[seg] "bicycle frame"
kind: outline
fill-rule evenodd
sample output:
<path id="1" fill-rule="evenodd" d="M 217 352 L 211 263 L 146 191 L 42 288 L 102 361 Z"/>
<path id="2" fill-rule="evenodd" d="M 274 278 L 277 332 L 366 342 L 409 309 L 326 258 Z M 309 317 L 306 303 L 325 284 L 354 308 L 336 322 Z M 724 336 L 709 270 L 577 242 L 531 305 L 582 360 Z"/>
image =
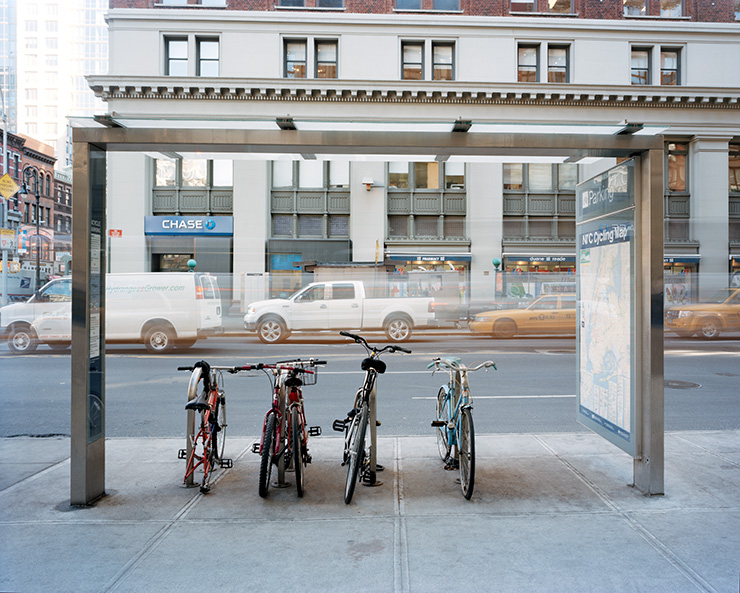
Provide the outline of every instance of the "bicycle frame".
<path id="1" fill-rule="evenodd" d="M 453 459 L 457 458 L 459 447 L 458 439 L 457 435 L 459 435 L 462 410 L 466 408 L 473 409 L 472 400 L 470 393 L 466 371 L 462 371 L 459 369 L 449 369 L 450 379 L 448 383 L 441 388 L 445 391 L 445 399 L 444 404 L 447 408 L 447 414 L 450 419 L 449 423 L 445 429 L 446 431 L 448 448 L 447 453 L 448 457 L 454 452 Z"/>

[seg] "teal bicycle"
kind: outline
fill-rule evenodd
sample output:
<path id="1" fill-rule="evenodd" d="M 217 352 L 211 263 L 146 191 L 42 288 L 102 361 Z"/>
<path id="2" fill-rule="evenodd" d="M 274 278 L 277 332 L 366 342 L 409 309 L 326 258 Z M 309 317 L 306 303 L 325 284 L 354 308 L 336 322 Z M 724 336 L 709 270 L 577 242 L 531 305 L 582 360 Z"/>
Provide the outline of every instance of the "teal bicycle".
<path id="1" fill-rule="evenodd" d="M 449 381 L 439 389 L 436 402 L 436 419 L 430 424 L 437 429 L 437 441 L 440 457 L 444 461 L 446 470 L 459 470 L 461 487 L 464 497 L 469 500 L 473 493 L 475 478 L 475 438 L 472 411 L 472 397 L 469 386 L 467 374 L 482 368 L 496 368 L 494 361 L 488 361 L 469 367 L 462 364 L 459 358 L 433 358 L 427 368 L 434 368 L 433 373 L 443 369 L 449 373 Z"/>

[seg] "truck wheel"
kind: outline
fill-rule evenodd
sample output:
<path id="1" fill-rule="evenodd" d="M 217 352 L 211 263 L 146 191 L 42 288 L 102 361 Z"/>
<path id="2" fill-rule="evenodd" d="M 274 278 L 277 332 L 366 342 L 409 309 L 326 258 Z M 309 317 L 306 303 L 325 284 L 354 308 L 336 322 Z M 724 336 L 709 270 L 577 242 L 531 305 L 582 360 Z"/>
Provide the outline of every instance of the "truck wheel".
<path id="1" fill-rule="evenodd" d="M 161 325 L 153 327 L 146 332 L 144 341 L 146 349 L 151 353 L 158 354 L 166 353 L 172 350 L 175 344 L 175 338 L 173 330 L 166 326 Z"/>
<path id="2" fill-rule="evenodd" d="M 706 339 L 714 339 L 719 337 L 721 331 L 720 326 L 716 319 L 709 317 L 700 320 L 698 327 L 699 327 L 699 335 Z"/>
<path id="3" fill-rule="evenodd" d="M 26 354 L 34 352 L 38 345 L 38 339 L 33 329 L 27 325 L 13 325 L 8 336 L 7 344 L 11 352 L 15 354 Z"/>
<path id="4" fill-rule="evenodd" d="M 391 319 L 386 323 L 385 330 L 386 335 L 391 341 L 396 342 L 406 341 L 410 338 L 412 331 L 412 326 L 408 319 L 404 317 L 396 317 Z"/>
<path id="5" fill-rule="evenodd" d="M 282 343 L 287 337 L 287 331 L 283 322 L 275 318 L 267 318 L 259 322 L 257 329 L 257 333 L 260 340 L 264 343 Z"/>
<path id="6" fill-rule="evenodd" d="M 517 330 L 516 324 L 513 320 L 509 319 L 498 320 L 494 325 L 493 330 L 494 337 L 499 338 L 512 338 L 516 334 Z"/>

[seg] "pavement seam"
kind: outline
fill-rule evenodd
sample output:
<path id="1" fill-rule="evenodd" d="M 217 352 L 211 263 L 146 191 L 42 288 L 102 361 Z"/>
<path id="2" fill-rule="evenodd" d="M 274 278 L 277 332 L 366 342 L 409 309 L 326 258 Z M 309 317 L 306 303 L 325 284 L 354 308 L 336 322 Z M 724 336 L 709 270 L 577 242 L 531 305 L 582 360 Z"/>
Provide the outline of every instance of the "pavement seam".
<path id="1" fill-rule="evenodd" d="M 20 480 L 0 491 L 0 496 L 6 495 L 23 486 L 37 479 L 61 466 L 70 462 L 70 457 L 67 457 L 35 473 Z"/>
<path id="2" fill-rule="evenodd" d="M 709 449 L 704 446 L 694 442 L 679 434 L 675 433 L 670 433 L 670 436 L 674 437 L 692 446 L 701 450 L 701 451 L 736 467 L 740 467 L 740 463 L 737 462 L 716 452 Z"/>
<path id="3" fill-rule="evenodd" d="M 600 499 L 619 516 L 639 535 L 660 554 L 699 590 L 708 593 L 718 593 L 718 591 L 713 587 L 647 528 L 634 518 L 631 514 L 624 510 L 593 482 L 584 475 L 571 463 L 560 455 L 541 438 L 537 435 L 532 435 L 542 446 L 564 465 L 585 485 Z"/>
<path id="4" fill-rule="evenodd" d="M 185 503 L 170 521 L 156 532 L 146 543 L 143 547 L 141 551 L 132 558 L 100 589 L 100 593 L 111 593 L 116 591 L 130 574 L 150 555 L 169 534 L 177 524 L 182 523 L 193 508 L 204 498 L 205 494 L 198 491 L 189 501 Z M 228 473 L 230 468 L 226 468 L 215 476 L 211 483 L 213 487 Z M 237 460 L 241 459 L 251 448 L 251 443 L 241 451 L 237 456 Z"/>
<path id="5" fill-rule="evenodd" d="M 394 585 L 394 593 L 406 593 L 410 592 L 409 567 L 408 539 L 405 502 L 403 488 L 401 449 L 401 443 L 399 438 L 394 438 L 394 469 L 395 473 L 394 480 Z"/>

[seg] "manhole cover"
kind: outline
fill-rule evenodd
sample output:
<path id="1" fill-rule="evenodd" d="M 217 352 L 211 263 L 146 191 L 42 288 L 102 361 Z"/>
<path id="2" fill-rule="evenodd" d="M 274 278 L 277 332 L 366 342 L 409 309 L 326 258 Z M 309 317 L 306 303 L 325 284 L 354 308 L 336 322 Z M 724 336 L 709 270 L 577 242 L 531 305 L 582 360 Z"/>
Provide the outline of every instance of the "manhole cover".
<path id="1" fill-rule="evenodd" d="M 684 381 L 668 380 L 664 381 L 664 388 L 677 389 L 691 389 L 700 388 L 702 385 L 696 383 Z"/>

